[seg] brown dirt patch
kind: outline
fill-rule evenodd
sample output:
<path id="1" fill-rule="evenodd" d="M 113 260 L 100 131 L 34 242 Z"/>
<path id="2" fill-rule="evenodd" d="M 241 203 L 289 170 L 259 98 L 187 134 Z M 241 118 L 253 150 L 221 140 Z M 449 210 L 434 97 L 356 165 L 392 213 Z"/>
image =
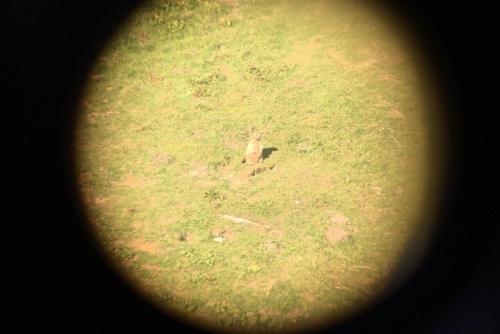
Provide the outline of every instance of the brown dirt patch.
<path id="1" fill-rule="evenodd" d="M 173 157 L 167 155 L 161 154 L 156 154 L 153 156 L 153 160 L 158 163 L 163 164 L 167 164 L 171 163 L 174 159 Z"/>
<path id="2" fill-rule="evenodd" d="M 206 176 L 210 174 L 209 168 L 206 164 L 200 163 L 196 163 L 193 165 L 193 169 L 189 174 L 190 176 L 195 177 L 201 177 Z"/>
<path id="3" fill-rule="evenodd" d="M 350 221 L 351 220 L 347 217 L 341 214 L 338 213 L 329 218 L 329 219 L 334 225 L 339 226 L 346 223 Z"/>
<path id="4" fill-rule="evenodd" d="M 151 254 L 159 254 L 163 252 L 163 250 L 154 242 L 150 242 L 143 239 L 133 239 L 133 240 L 126 243 L 127 246 L 134 249 L 141 251 L 147 252 Z"/>
<path id="5" fill-rule="evenodd" d="M 158 266 L 152 265 L 148 263 L 145 263 L 141 265 L 142 268 L 148 271 L 153 272 L 168 270 L 170 268 L 165 268 Z M 142 278 L 144 279 L 142 280 L 148 280 L 146 279 Z"/>
<path id="6" fill-rule="evenodd" d="M 234 77 L 233 71 L 232 68 L 226 65 L 223 65 L 219 67 L 219 71 L 225 76 L 228 81 L 233 79 Z"/>
<path id="7" fill-rule="evenodd" d="M 109 199 L 108 197 L 96 197 L 94 200 L 95 204 L 101 205 L 106 203 Z"/>
<path id="8" fill-rule="evenodd" d="M 339 242 L 343 242 L 349 240 L 351 236 L 349 233 L 340 228 L 336 227 L 329 227 L 325 233 L 327 239 L 331 244 L 335 244 Z"/>
<path id="9" fill-rule="evenodd" d="M 121 181 L 117 182 L 112 182 L 113 187 L 114 186 L 123 186 L 137 188 L 148 186 L 153 184 L 156 183 L 156 180 L 147 178 L 147 177 L 140 175 L 134 175 L 130 174 L 125 176 L 124 176 Z"/>

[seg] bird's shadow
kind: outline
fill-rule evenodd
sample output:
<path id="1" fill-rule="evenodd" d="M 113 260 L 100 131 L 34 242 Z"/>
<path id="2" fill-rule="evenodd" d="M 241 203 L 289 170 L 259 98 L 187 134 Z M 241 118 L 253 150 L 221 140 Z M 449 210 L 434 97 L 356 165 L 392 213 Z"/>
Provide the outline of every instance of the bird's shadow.
<path id="1" fill-rule="evenodd" d="M 271 152 L 278 151 L 278 149 L 274 147 L 269 147 L 271 148 L 264 148 L 262 151 L 262 155 L 263 159 L 266 159 L 273 153 Z"/>

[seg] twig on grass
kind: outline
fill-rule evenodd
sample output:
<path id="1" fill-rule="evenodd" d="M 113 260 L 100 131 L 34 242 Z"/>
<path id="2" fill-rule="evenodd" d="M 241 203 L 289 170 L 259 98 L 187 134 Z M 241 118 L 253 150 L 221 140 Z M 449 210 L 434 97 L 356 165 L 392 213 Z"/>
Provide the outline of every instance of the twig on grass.
<path id="1" fill-rule="evenodd" d="M 230 215 L 221 215 L 221 217 L 232 221 L 236 223 L 242 223 L 249 224 L 257 226 L 268 226 L 266 225 L 259 224 L 244 218 L 235 217 Z"/>

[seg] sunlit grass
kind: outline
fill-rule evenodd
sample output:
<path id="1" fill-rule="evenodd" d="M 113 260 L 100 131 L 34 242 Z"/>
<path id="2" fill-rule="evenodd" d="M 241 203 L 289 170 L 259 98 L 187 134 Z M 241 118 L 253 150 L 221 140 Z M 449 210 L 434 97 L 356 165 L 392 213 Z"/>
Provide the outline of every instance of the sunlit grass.
<path id="1" fill-rule="evenodd" d="M 297 1 L 197 1 L 171 2 L 156 0 L 130 17 L 96 62 L 91 74 L 76 127 L 77 178 L 92 233 L 108 258 L 134 288 L 159 307 L 197 325 L 224 331 L 269 332 L 304 328 L 326 320 L 335 321 L 369 303 L 387 288 L 386 284 L 419 221 L 426 181 L 426 127 L 415 65 L 401 42 L 366 8 L 345 2 Z M 262 164 L 251 166 L 240 164 L 252 126 L 260 132 L 269 154 Z M 256 224 L 235 223 L 221 215 L 245 218 Z M 265 171 L 249 175 L 260 167 Z"/>

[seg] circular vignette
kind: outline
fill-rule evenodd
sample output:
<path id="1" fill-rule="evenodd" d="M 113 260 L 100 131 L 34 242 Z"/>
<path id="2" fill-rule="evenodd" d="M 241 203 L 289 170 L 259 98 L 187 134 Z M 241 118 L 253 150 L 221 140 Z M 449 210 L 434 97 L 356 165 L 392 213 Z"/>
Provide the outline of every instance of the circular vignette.
<path id="1" fill-rule="evenodd" d="M 446 126 L 444 126 L 445 120 L 438 117 L 430 117 L 426 125 L 430 128 L 428 140 L 438 143 L 438 145 L 431 145 L 427 144 L 426 148 L 430 149 L 428 159 L 430 175 L 428 180 L 425 199 L 422 205 L 424 208 L 424 219 L 429 220 L 435 220 L 436 210 L 442 209 L 443 205 L 438 202 L 442 200 L 446 182 L 444 179 L 444 172 L 453 159 L 450 146 L 446 147 L 446 143 L 451 143 L 450 135 L 446 135 Z M 391 271 L 396 270 L 392 275 L 386 275 L 386 277 L 392 277 L 393 281 L 386 283 L 387 286 L 386 291 L 392 291 L 396 287 L 402 284 L 415 269 L 415 267 L 421 260 L 425 253 L 426 245 L 430 242 L 429 227 L 427 226 L 414 234 L 413 239 L 409 239 L 408 244 L 405 251 L 407 255 L 402 256 L 407 260 L 411 258 L 411 261 L 401 261 L 401 265 L 393 267 Z M 98 238 L 95 227 L 90 230 L 93 240 L 100 240 L 94 243 L 105 255 L 108 263 L 111 263 L 115 271 L 121 272 L 120 276 L 137 292 L 143 295 L 145 299 L 157 305 L 165 300 L 170 301 L 173 296 L 158 294 L 155 302 L 149 292 L 141 291 L 138 287 L 138 281 L 130 281 L 121 264 L 114 263 L 109 259 L 115 257 L 120 258 L 119 262 L 133 261 L 139 256 L 130 246 L 135 240 L 130 241 L 129 246 L 124 246 L 115 240 L 115 245 L 108 249 L 103 249 L 103 240 Z M 191 85 L 190 90 L 185 93 L 192 99 L 204 99 L 217 95 L 216 89 L 212 88 L 212 83 L 218 84 L 217 80 L 226 81 L 233 73 L 222 73 L 216 72 L 205 75 L 202 73 L 187 80 L 187 85 Z M 170 240 L 169 247 L 174 249 L 179 254 L 190 259 L 197 256 L 201 257 L 200 261 L 211 261 L 211 254 L 208 250 L 206 253 L 198 254 L 189 247 L 179 246 L 175 242 L 198 242 L 201 237 L 191 230 L 183 231 L 181 230 L 177 231 L 174 227 L 171 231 L 167 229 L 161 237 Z M 248 72 L 249 78 L 262 82 L 274 80 L 284 72 L 291 71 L 292 66 L 285 68 L 276 68 L 272 66 L 266 67 L 265 61 L 262 68 L 252 66 Z M 419 75 L 425 83 L 427 89 L 424 94 L 431 102 L 426 107 L 438 111 L 442 109 L 440 100 L 442 96 L 436 93 L 436 86 L 430 89 L 428 84 L 433 81 L 431 71 L 420 70 Z M 131 170 L 126 170 L 126 172 L 116 179 L 110 178 L 112 184 L 117 187 L 146 187 L 150 185 L 148 177 L 138 177 L 134 174 L 129 178 L 125 177 L 135 173 L 127 173 Z M 166 152 L 162 152 L 160 148 L 155 148 L 150 151 L 147 156 L 151 158 L 152 163 L 155 167 L 151 167 L 154 174 L 159 170 L 164 170 L 174 158 L 170 157 Z M 185 168 L 192 168 L 191 173 L 198 175 L 205 173 L 210 176 L 210 170 L 216 170 L 225 167 L 224 161 L 211 161 L 206 165 L 190 165 Z M 185 319 L 182 315 L 186 312 L 196 312 L 189 302 L 182 305 L 180 301 L 176 307 L 182 307 L 182 311 L 177 315 L 174 309 L 169 309 L 170 312 L 190 323 L 197 326 L 197 323 L 190 315 Z M 144 85 L 149 85 L 153 87 L 163 84 L 165 78 L 160 75 L 144 73 L 141 79 L 145 81 Z M 139 30 L 133 37 L 141 47 L 154 49 L 154 47 L 144 45 L 153 37 L 145 31 Z M 106 111 L 102 110 L 94 112 L 93 119 L 89 118 L 90 121 L 95 123 L 119 113 L 111 109 Z M 228 306 L 223 301 L 217 300 L 205 303 L 211 308 L 219 309 L 221 313 L 227 312 Z M 167 29 L 173 34 L 177 33 L 183 29 L 186 22 L 177 19 L 177 24 L 167 24 Z M 148 132 L 152 127 L 154 131 L 155 124 L 145 124 L 130 129 L 131 131 L 142 132 Z M 145 242 L 139 246 L 140 250 L 136 252 L 144 252 L 155 253 L 155 246 Z M 222 59 L 228 55 L 228 51 L 221 45 L 217 45 L 215 50 L 216 56 Z M 257 265 L 253 264 L 241 269 L 246 276 L 254 270 L 258 272 L 262 269 Z M 230 27 L 235 23 L 231 18 L 221 17 L 217 24 Z M 292 142 L 299 152 L 306 151 L 311 148 L 299 140 L 298 142 Z M 126 205 L 122 207 L 120 212 L 126 214 L 136 212 L 137 208 Z M 152 21 L 161 23 L 166 22 L 171 18 L 164 18 L 160 14 L 156 14 L 160 16 L 152 15 Z M 110 201 L 105 197 L 93 196 L 93 200 L 95 204 L 102 204 Z M 251 315 L 247 317 L 246 323 L 250 323 L 256 319 L 270 319 L 261 313 L 259 317 Z M 200 278 L 191 276 L 190 278 L 195 284 L 197 279 L 206 280 L 209 282 L 212 278 L 196 273 Z M 224 195 L 220 194 L 207 189 L 206 194 L 213 195 L 213 202 L 217 202 L 219 194 L 224 199 Z M 370 184 L 371 189 L 377 193 L 381 192 L 385 189 L 375 184 Z M 343 220 L 333 214 L 329 218 L 333 224 Z M 182 221 L 182 214 L 178 219 L 173 222 L 166 223 L 180 223 L 189 225 L 189 220 Z M 279 249 L 279 245 L 272 241 L 265 246 L 271 249 L 275 247 Z M 202 5 L 209 8 L 208 12 L 212 11 L 211 5 L 215 7 L 216 1 Z M 205 59 L 198 65 L 210 67 L 210 60 L 206 61 Z M 87 216 L 86 220 L 93 219 L 88 217 L 88 204 L 81 216 Z M 91 80 L 101 80 L 98 74 L 92 74 Z M 104 98 L 101 103 L 105 104 L 114 102 L 109 99 Z M 268 127 L 273 131 L 279 131 L 263 123 L 259 123 L 260 126 Z M 418 56 L 425 54 L 416 52 L 417 46 L 413 46 L 414 54 Z M 371 10 L 382 12 L 388 14 L 383 10 L 375 7 Z M 140 222 L 136 222 L 139 229 L 145 229 L 144 224 L 140 226 Z M 212 234 L 215 233 L 212 226 L 206 226 Z M 347 183 L 351 183 L 350 177 L 342 179 Z M 213 236 L 219 238 L 224 238 L 223 231 L 217 231 L 223 236 Z M 104 90 L 111 88 L 109 91 L 113 91 L 113 86 L 105 87 L 103 85 Z M 204 136 L 193 131 L 192 136 L 200 135 L 205 140 Z M 397 194 L 402 191 L 396 187 L 393 191 Z M 185 148 L 178 149 L 177 155 L 180 155 Z M 395 21 L 389 24 L 396 26 L 400 24 Z M 100 187 L 110 187 L 105 182 Z M 304 327 L 311 327 L 315 323 L 310 323 Z M 352 92 L 344 91 L 343 94 L 352 94 Z M 275 286 L 271 283 L 271 287 L 263 287 L 271 289 Z M 205 328 L 211 326 L 203 324 L 201 326 Z M 166 114 L 173 112 L 165 109 Z M 198 319 L 202 319 L 203 315 L 198 315 Z M 132 149 L 138 148 L 131 144 Z M 132 75 L 135 75 L 134 70 L 131 70 Z M 126 85 L 120 88 L 126 90 Z M 140 196 L 134 198 L 140 201 Z M 349 222 L 349 217 L 343 215 Z M 244 51 L 241 56 L 246 57 Z M 133 52 L 138 51 L 131 47 Z M 99 90 L 98 93 L 103 93 L 103 90 Z M 231 148 L 232 142 L 227 145 Z M 135 234 L 134 230 L 128 233 Z M 410 266 L 405 267 L 404 262 Z M 106 240 L 105 244 L 112 241 Z M 196 53 L 196 49 L 190 51 Z M 427 115 L 432 114 L 428 110 Z M 110 176 L 112 174 L 107 174 L 106 178 Z M 343 226 L 346 229 L 352 228 Z M 135 89 L 131 87 L 131 92 Z M 211 200 L 209 205 L 213 205 Z M 352 227 L 353 231 L 357 227 Z M 216 325 L 215 329 L 220 329 Z M 414 256 L 415 252 L 419 255 Z M 121 148 L 115 148 L 119 151 Z M 195 269 L 196 272 L 201 269 Z M 317 39 L 314 43 L 318 43 Z M 212 108 L 209 106 L 204 108 Z M 157 167 L 158 163 L 161 167 Z M 219 279 L 215 276 L 215 280 Z M 230 318 L 234 318 L 233 314 Z M 220 318 L 224 321 L 224 317 Z M 292 324 L 292 327 L 297 326 Z M 158 4 L 161 2 L 154 2 Z M 393 139 L 398 142 L 396 138 Z"/>

